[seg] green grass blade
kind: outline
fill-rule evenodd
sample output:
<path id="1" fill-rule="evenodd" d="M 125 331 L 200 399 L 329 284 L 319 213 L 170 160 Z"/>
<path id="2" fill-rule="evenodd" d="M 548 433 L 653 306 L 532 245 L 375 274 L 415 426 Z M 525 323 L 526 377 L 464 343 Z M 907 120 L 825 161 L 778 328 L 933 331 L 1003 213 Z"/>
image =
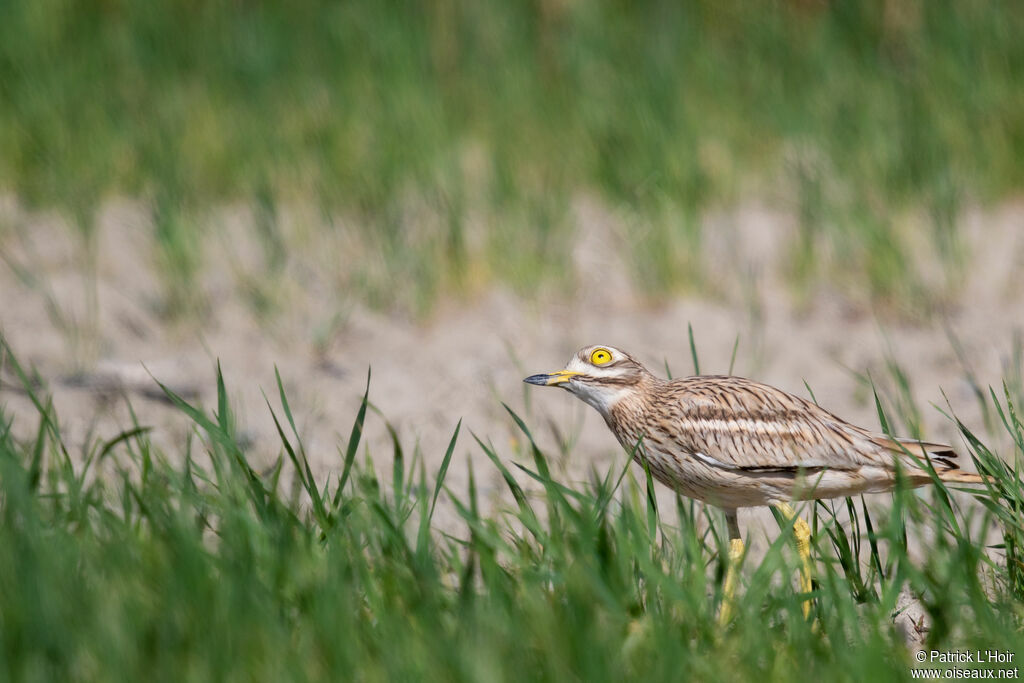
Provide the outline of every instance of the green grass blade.
<path id="1" fill-rule="evenodd" d="M 694 370 L 694 376 L 701 375 L 700 370 L 698 355 L 695 342 L 692 323 L 688 323 L 688 334 L 689 344 Z"/>
<path id="2" fill-rule="evenodd" d="M 462 420 L 460 419 L 457 424 L 453 434 L 450 440 L 440 467 L 432 496 L 430 509 L 427 520 L 429 522 L 433 517 L 436 507 L 439 495 L 449 468 L 461 428 L 461 424 Z"/>
<path id="3" fill-rule="evenodd" d="M 368 402 L 368 396 L 371 374 L 371 370 L 368 368 L 366 388 L 355 420 L 352 428 L 343 459 L 343 469 L 336 490 L 333 502 L 335 508 L 339 507 L 344 488 L 350 476 L 357 452 L 363 429 Z"/>

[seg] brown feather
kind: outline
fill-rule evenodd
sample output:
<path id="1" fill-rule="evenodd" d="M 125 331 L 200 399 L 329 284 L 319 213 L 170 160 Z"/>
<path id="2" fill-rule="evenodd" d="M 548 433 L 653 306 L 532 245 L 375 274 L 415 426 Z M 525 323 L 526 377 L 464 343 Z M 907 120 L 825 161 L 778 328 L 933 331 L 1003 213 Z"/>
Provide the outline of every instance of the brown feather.
<path id="1" fill-rule="evenodd" d="M 578 374 L 564 386 L 597 409 L 621 444 L 637 459 L 646 462 L 655 478 L 682 494 L 729 508 L 777 503 L 795 499 L 816 499 L 892 490 L 902 471 L 914 487 L 933 481 L 923 460 L 929 460 L 943 482 L 981 484 L 985 478 L 958 470 L 955 451 L 949 445 L 890 437 L 857 427 L 809 401 L 768 385 L 735 376 L 699 376 L 670 380 L 658 379 L 628 354 L 605 346 L 616 360 L 604 367 L 587 366 L 592 347 L 582 349 L 568 367 Z"/>

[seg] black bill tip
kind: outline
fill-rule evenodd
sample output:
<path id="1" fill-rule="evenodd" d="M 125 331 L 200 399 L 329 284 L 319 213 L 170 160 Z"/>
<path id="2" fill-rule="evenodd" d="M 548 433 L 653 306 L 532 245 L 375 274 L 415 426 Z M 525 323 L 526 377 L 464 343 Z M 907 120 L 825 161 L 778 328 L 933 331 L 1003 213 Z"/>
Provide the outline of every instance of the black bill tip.
<path id="1" fill-rule="evenodd" d="M 523 381 L 526 383 L 542 386 L 546 386 L 550 379 L 550 375 L 546 374 L 538 374 L 527 377 Z"/>

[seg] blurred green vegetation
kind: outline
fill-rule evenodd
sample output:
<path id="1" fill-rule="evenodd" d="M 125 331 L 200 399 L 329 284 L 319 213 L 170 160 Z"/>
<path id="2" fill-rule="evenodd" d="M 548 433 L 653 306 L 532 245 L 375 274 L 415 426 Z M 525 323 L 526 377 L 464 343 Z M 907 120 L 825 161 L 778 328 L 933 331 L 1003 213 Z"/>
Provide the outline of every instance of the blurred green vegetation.
<path id="1" fill-rule="evenodd" d="M 268 408 L 281 436 L 279 458 L 266 472 L 254 469 L 241 442 L 220 372 L 215 410 L 211 411 L 166 394 L 194 429 L 167 454 L 151 443 L 147 428 L 136 423 L 111 439 L 89 438 L 72 457 L 50 394 L 22 368 L 0 337 L 0 365 L 36 407 L 37 428 L 19 439 L 6 406 L 0 405 L 0 628 L 0 675 L 6 680 L 156 680 L 677 681 L 908 680 L 916 659 L 894 622 L 904 591 L 916 598 L 929 626 L 923 650 L 957 651 L 996 650 L 1015 655 L 1011 665 L 963 664 L 958 673 L 978 678 L 989 668 L 1010 670 L 1022 656 L 1024 497 L 1018 462 L 1007 466 L 961 424 L 973 460 L 993 480 L 962 507 L 943 484 L 919 493 L 898 489 L 885 512 L 871 511 L 863 499 L 807 504 L 814 533 L 815 578 L 812 619 L 806 619 L 792 583 L 797 568 L 786 523 L 761 559 L 746 558 L 734 620 L 724 627 L 717 618 L 728 554 L 722 520 L 705 507 L 676 496 L 674 516 L 660 507 L 648 471 L 638 484 L 625 457 L 585 482 L 560 482 L 522 419 L 508 411 L 521 436 L 510 455 L 456 427 L 439 469 L 428 478 L 419 448 L 409 451 L 395 434 L 389 473 L 378 470 L 360 442 L 369 410 L 365 395 L 332 477 L 315 479 L 281 384 Z M 984 399 L 999 417 L 994 434 L 1011 437 L 1017 455 L 1024 451 L 1024 430 L 1009 392 Z M 459 467 L 467 447 L 489 462 L 458 492 L 444 480 L 450 466 Z M 507 486 L 508 510 L 487 512 L 495 494 L 480 480 Z M 907 539 L 927 539 L 927 552 L 915 557 Z M 457 520 L 439 529 L 434 514 L 444 508 Z"/>
<path id="2" fill-rule="evenodd" d="M 1013 0 L 970 3 L 922 0 L 743 2 L 731 0 L 621 2 L 617 0 L 294 2 L 163 0 L 7 0 L 0 4 L 0 186 L 32 205 L 60 208 L 88 233 L 101 203 L 114 195 L 151 201 L 155 228 L 170 254 L 161 260 L 173 278 L 188 278 L 196 257 L 184 243 L 196 240 L 196 211 L 230 201 L 316 203 L 329 215 L 348 215 L 381 250 L 393 273 L 407 273 L 428 293 L 478 280 L 530 286 L 557 272 L 573 238 L 567 217 L 570 199 L 586 191 L 638 217 L 629 236 L 639 281 L 655 293 L 701 280 L 693 255 L 702 211 L 751 198 L 783 197 L 801 218 L 801 237 L 793 247 L 793 269 L 798 281 L 816 282 L 821 245 L 837 245 L 850 278 L 882 298 L 905 291 L 907 245 L 899 219 L 908 209 L 926 215 L 941 257 L 956 265 L 958 217 L 966 200 L 988 203 L 1020 190 L 1024 174 L 1024 6 Z"/>

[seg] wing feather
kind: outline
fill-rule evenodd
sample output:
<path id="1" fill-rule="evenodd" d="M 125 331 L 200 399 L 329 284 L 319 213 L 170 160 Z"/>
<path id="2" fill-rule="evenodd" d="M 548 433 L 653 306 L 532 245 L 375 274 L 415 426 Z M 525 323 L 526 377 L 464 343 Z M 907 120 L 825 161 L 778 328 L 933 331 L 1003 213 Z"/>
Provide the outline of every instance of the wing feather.
<path id="1" fill-rule="evenodd" d="M 894 468 L 896 460 L 905 459 L 905 466 L 917 469 L 917 465 L 906 451 L 917 457 L 930 457 L 938 469 L 955 468 L 952 459 L 957 456 L 949 446 L 877 435 L 846 422 L 811 402 L 766 385 L 737 377 L 701 376 L 664 383 L 658 404 L 666 409 L 657 411 L 646 430 L 648 446 L 659 450 L 678 449 L 709 464 L 727 469 L 757 472 L 830 469 L 855 470 L 868 465 Z"/>

